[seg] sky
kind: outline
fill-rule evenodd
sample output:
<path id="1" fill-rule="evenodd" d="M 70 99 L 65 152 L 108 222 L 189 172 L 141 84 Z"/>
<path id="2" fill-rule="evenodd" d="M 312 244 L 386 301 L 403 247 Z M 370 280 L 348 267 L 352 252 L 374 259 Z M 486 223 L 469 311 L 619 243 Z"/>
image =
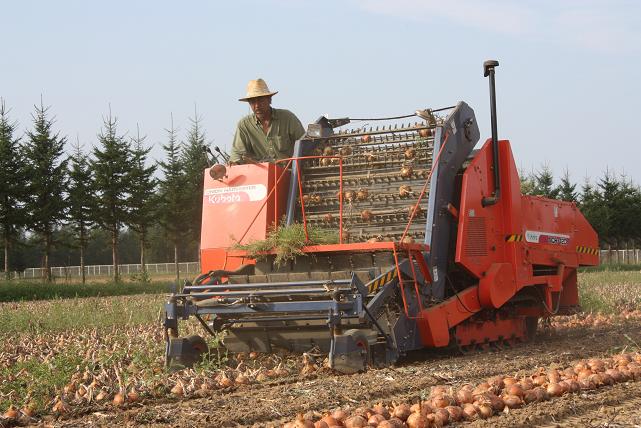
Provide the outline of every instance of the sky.
<path id="1" fill-rule="evenodd" d="M 0 93 L 22 133 L 30 128 L 34 106 L 42 100 L 56 120 L 55 128 L 69 138 L 69 151 L 77 139 L 85 150 L 91 150 L 109 110 L 118 120 L 118 132 L 132 137 L 138 128 L 152 147 L 151 158 L 161 161 L 171 119 L 183 140 L 195 111 L 202 119 L 208 144 L 229 149 L 237 121 L 250 111 L 247 104 L 239 101 L 249 80 L 262 77 L 276 94 L 272 106 L 293 110 L 305 125 L 328 113 L 331 117 L 373 117 L 409 114 L 420 108 L 437 108 L 465 101 L 475 110 L 483 141 L 490 136 L 488 84 L 482 73 L 482 61 L 493 58 L 501 62 L 496 71 L 499 138 L 510 140 L 518 168 L 528 173 L 549 166 L 558 178 L 567 169 L 573 182 L 595 181 L 607 171 L 624 175 L 641 185 L 641 1 L 631 0 L 449 0 L 265 0 L 205 1 L 201 0 L 21 1 L 0 0 L 2 23 L 0 27 Z"/>

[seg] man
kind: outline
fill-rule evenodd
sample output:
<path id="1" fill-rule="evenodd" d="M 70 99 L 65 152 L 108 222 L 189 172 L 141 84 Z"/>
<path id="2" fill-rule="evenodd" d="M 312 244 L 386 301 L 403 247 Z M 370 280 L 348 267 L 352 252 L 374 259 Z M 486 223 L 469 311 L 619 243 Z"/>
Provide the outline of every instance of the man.
<path id="1" fill-rule="evenodd" d="M 304 135 L 305 131 L 299 119 L 289 110 L 271 108 L 271 97 L 279 92 L 271 92 L 263 78 L 248 82 L 246 96 L 238 101 L 248 101 L 253 113 L 241 119 L 238 123 L 229 160 L 230 164 L 270 161 L 291 157 L 293 153 L 294 143 Z"/>

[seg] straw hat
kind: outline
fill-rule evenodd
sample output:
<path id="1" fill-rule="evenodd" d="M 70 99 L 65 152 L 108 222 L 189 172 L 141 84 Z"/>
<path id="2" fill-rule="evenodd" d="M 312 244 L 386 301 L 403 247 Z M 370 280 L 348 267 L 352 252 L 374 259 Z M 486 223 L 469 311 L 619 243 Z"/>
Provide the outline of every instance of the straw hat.
<path id="1" fill-rule="evenodd" d="M 239 101 L 246 101 L 250 99 L 265 96 L 271 96 L 276 94 L 279 92 L 270 92 L 270 91 L 266 83 L 263 79 L 260 78 L 255 80 L 251 80 L 247 85 L 247 95 L 243 98 L 239 98 Z"/>

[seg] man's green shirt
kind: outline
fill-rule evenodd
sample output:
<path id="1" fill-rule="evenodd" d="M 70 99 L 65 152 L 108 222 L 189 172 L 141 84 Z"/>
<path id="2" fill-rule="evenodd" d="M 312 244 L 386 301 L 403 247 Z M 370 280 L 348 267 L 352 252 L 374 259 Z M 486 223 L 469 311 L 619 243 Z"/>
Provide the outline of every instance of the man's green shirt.
<path id="1" fill-rule="evenodd" d="M 291 157 L 293 153 L 294 143 L 304 135 L 305 131 L 299 119 L 289 110 L 272 108 L 272 116 L 269 131 L 265 134 L 255 114 L 251 114 L 241 119 L 237 126 L 230 157 L 231 162 L 242 162 L 242 155 L 247 155 L 258 161 L 267 161 Z"/>

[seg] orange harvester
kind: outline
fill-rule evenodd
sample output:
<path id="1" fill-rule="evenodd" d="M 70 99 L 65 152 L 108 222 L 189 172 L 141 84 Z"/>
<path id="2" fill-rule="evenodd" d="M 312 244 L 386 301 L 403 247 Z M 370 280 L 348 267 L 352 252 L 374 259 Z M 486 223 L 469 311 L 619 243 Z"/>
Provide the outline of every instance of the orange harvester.
<path id="1" fill-rule="evenodd" d="M 480 149 L 474 149 L 480 134 L 473 110 L 464 102 L 442 109 L 419 109 L 415 114 L 421 122 L 338 131 L 351 120 L 321 118 L 309 127 L 306 135 L 296 143 L 292 159 L 252 163 L 205 171 L 201 249 L 202 275 L 171 296 L 165 307 L 168 362 L 193 363 L 207 347 L 200 336 L 178 337 L 178 321 L 194 315 L 211 335 L 226 331 L 224 345 L 233 351 L 288 349 L 296 352 L 315 349 L 328 353 L 330 366 L 345 373 L 363 370 L 369 365 L 387 365 L 410 351 L 428 347 L 458 347 L 462 352 L 478 347 L 498 346 L 531 339 L 541 318 L 571 313 L 578 308 L 577 267 L 598 264 L 598 237 L 574 203 L 523 195 L 509 140 L 497 139 L 494 74 L 498 62 L 486 61 L 484 70 L 490 81 L 492 136 Z M 286 245 L 264 251 L 254 258 L 234 244 L 264 240 L 277 225 L 304 235 L 309 245 L 293 249 L 291 258 L 282 258 Z M 389 123 L 400 118 L 385 118 Z"/>

